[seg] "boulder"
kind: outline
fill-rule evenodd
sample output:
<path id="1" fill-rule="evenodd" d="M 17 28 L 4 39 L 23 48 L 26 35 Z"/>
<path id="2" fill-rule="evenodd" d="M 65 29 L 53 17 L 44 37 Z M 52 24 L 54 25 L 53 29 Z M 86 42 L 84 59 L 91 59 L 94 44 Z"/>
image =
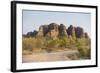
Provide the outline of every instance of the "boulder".
<path id="1" fill-rule="evenodd" d="M 46 36 L 48 36 L 54 39 L 56 39 L 58 37 L 59 33 L 59 25 L 55 23 L 52 23 L 48 25 L 48 28 Z"/>
<path id="2" fill-rule="evenodd" d="M 75 32 L 77 38 L 79 38 L 83 37 L 84 33 L 84 32 L 83 28 L 79 27 L 76 27 Z"/>
<path id="3" fill-rule="evenodd" d="M 48 31 L 48 25 L 42 25 L 39 27 L 39 30 L 42 34 L 43 32 L 44 37 Z"/>
<path id="4" fill-rule="evenodd" d="M 62 24 L 60 24 L 59 29 L 59 36 L 67 36 L 66 26 Z"/>
<path id="5" fill-rule="evenodd" d="M 34 30 L 33 32 L 29 32 L 25 35 L 28 37 L 33 37 L 37 35 L 38 31 Z"/>
<path id="6" fill-rule="evenodd" d="M 55 23 L 52 23 L 48 25 L 48 31 L 54 30 L 57 31 L 59 30 L 59 25 Z"/>
<path id="7" fill-rule="evenodd" d="M 75 33 L 75 27 L 74 27 L 71 25 L 70 25 L 67 30 L 67 32 L 69 36 L 73 36 Z"/>

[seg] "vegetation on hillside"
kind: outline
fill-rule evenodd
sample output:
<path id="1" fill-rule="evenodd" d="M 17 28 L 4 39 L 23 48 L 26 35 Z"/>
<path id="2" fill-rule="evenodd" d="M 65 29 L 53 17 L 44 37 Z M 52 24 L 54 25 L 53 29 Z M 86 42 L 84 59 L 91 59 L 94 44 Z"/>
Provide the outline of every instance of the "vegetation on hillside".
<path id="1" fill-rule="evenodd" d="M 67 50 L 74 49 L 78 50 L 80 54 L 79 53 L 80 58 L 85 59 L 90 59 L 91 50 L 90 47 L 91 49 L 90 44 L 90 39 L 88 38 L 81 38 L 69 37 L 67 38 L 64 36 L 60 37 L 56 38 L 58 39 L 54 39 L 47 37 L 26 37 L 28 38 L 24 37 L 23 38 L 22 42 L 23 48 L 22 46 L 23 50 L 23 54 L 27 53 L 25 52 L 30 53 L 34 53 L 47 52 L 51 52 L 62 51 Z"/>

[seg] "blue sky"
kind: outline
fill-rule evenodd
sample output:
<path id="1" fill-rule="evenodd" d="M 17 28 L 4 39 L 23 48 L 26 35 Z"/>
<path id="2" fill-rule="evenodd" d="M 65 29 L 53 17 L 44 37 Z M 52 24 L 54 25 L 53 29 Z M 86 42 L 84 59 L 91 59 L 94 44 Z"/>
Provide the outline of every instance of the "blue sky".
<path id="1" fill-rule="evenodd" d="M 32 10 L 34 11 L 30 10 L 23 10 L 23 34 L 27 34 L 26 33 L 31 31 L 38 30 L 40 25 L 49 24 L 53 22 L 59 24 L 64 24 L 66 27 L 67 29 L 70 25 L 77 26 L 75 27 L 79 26 L 83 28 L 85 32 L 86 32 L 90 35 L 88 36 L 91 36 L 91 14 L 90 13 L 86 13 L 72 12 L 67 12 L 59 11 L 61 12 L 57 11 L 58 12 L 54 11 L 36 11 Z"/>

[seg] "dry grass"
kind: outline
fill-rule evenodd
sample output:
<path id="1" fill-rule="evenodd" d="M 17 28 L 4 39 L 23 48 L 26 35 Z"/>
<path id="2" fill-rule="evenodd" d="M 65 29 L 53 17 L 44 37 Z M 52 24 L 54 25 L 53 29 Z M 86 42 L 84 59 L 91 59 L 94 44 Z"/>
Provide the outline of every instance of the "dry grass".
<path id="1" fill-rule="evenodd" d="M 80 53 L 80 57 L 83 58 L 90 58 L 90 51 L 91 51 L 90 47 L 86 48 L 86 46 L 90 46 L 90 40 L 84 38 L 78 39 L 76 40 L 78 41 L 73 40 L 73 42 L 71 38 L 71 40 L 67 38 L 64 37 L 56 39 L 57 40 L 47 39 L 44 37 L 40 37 L 34 38 L 36 37 L 24 38 L 24 36 L 22 41 L 24 42 L 22 43 L 23 49 L 23 55 L 27 54 L 40 53 L 47 53 L 56 52 L 60 52 L 72 50 L 78 50 Z"/>

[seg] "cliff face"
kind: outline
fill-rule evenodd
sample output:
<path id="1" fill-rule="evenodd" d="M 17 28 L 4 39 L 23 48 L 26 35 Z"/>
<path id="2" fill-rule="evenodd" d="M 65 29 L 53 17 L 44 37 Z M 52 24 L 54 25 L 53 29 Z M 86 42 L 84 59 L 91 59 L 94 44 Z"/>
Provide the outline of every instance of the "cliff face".
<path id="1" fill-rule="evenodd" d="M 42 37 L 40 36 L 44 37 L 47 36 L 52 38 L 55 39 L 59 36 L 67 36 L 65 37 L 72 36 L 76 36 L 76 38 L 80 38 L 83 37 L 88 38 L 89 37 L 87 33 L 85 32 L 84 32 L 83 28 L 79 27 L 75 27 L 71 25 L 68 27 L 68 30 L 64 24 L 59 24 L 61 25 L 54 23 L 52 23 L 48 25 L 42 25 L 39 27 L 39 31 L 29 32 L 25 35 L 28 36 L 38 36 Z"/>

